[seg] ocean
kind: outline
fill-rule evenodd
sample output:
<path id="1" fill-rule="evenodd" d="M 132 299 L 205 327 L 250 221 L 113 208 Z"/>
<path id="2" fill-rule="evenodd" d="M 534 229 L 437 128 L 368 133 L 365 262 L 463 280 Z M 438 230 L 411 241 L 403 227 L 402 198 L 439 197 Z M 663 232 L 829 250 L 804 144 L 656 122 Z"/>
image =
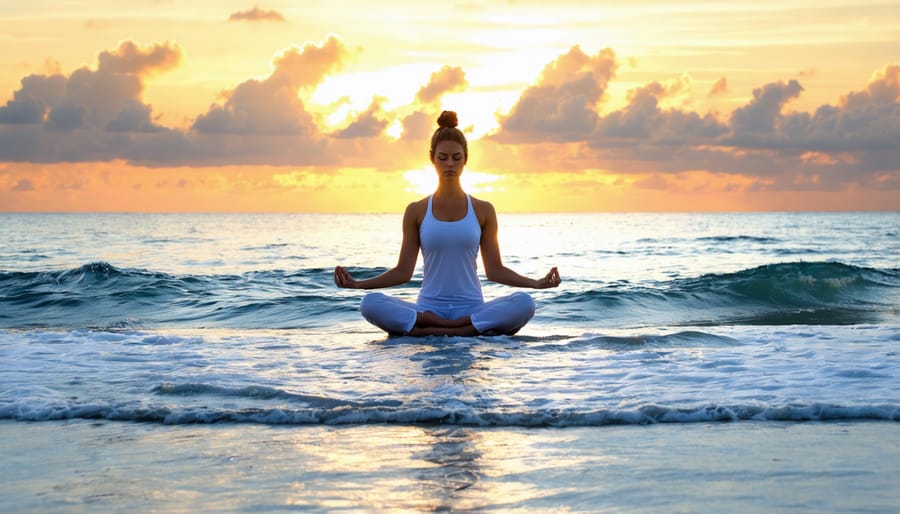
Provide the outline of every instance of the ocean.
<path id="1" fill-rule="evenodd" d="M 331 272 L 338 263 L 363 279 L 395 264 L 400 242 L 400 215 L 248 214 L 0 214 L 0 510 L 20 512 L 216 511 L 409 512 L 461 511 L 530 512 L 896 512 L 900 494 L 900 212 L 865 213 L 499 214 L 501 251 L 508 267 L 535 278 L 557 265 L 563 280 L 559 288 L 530 292 L 538 303 L 535 318 L 514 337 L 389 337 L 361 319 L 357 305 L 365 292 L 335 288 Z M 421 281 L 421 260 L 411 283 L 384 292 L 413 300 Z M 483 282 L 486 299 L 509 293 L 509 287 Z"/>

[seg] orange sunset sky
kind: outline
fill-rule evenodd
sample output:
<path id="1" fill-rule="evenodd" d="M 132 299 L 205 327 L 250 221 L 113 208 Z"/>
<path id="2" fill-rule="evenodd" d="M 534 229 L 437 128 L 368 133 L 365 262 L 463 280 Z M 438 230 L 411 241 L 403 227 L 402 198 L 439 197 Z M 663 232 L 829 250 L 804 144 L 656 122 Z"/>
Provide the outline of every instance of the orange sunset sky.
<path id="1" fill-rule="evenodd" d="M 466 188 L 505 211 L 651 211 L 896 210 L 900 205 L 900 4 L 895 0 L 618 1 L 333 1 L 32 0 L 4 3 L 0 23 L 0 211 L 224 211 L 397 212 L 434 186 L 434 171 L 427 159 L 428 141 L 441 109 L 455 109 L 471 143 Z"/>

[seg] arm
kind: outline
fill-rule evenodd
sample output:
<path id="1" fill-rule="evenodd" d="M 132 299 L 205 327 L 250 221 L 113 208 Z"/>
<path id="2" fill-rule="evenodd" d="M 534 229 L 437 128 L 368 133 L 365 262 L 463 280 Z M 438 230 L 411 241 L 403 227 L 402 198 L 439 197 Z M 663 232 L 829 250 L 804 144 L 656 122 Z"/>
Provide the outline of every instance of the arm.
<path id="1" fill-rule="evenodd" d="M 346 269 L 341 266 L 336 267 L 334 273 L 334 282 L 338 287 L 360 289 L 374 289 L 390 287 L 406 283 L 410 280 L 413 274 L 419 250 L 419 228 L 418 217 L 414 203 L 408 206 L 403 216 L 403 236 L 397 265 L 389 270 L 375 277 L 362 280 L 355 280 Z"/>
<path id="2" fill-rule="evenodd" d="M 553 267 L 545 276 L 539 279 L 533 279 L 522 276 L 511 269 L 503 265 L 498 242 L 498 224 L 495 210 L 490 203 L 484 201 L 485 217 L 482 225 L 481 252 L 487 280 L 516 287 L 526 287 L 538 289 L 550 288 L 558 286 L 561 280 L 557 268 Z"/>

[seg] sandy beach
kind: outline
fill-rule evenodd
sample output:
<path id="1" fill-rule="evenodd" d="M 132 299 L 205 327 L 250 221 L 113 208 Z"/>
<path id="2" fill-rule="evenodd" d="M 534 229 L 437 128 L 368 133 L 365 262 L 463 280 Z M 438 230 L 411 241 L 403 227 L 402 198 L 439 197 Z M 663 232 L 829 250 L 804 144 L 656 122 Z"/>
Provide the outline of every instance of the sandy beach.
<path id="1" fill-rule="evenodd" d="M 0 428 L 3 510 L 9 512 L 264 512 L 298 510 L 317 512 L 476 511 L 486 510 L 530 512 L 891 512 L 900 504 L 900 448 L 900 425 L 891 422 L 809 423 L 756 422 L 544 429 L 377 425 L 342 427 L 324 426 L 278 427 L 243 424 L 176 426 L 75 420 L 49 423 L 1 422 Z"/>

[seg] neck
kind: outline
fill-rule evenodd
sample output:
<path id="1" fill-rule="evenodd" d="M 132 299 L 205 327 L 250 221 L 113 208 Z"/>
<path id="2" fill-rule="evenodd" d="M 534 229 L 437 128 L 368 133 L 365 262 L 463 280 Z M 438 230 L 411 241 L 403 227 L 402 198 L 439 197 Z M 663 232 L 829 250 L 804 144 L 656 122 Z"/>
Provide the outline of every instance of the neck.
<path id="1" fill-rule="evenodd" d="M 439 183 L 434 195 L 439 197 L 448 198 L 465 196 L 466 194 L 458 180 L 451 183 L 445 183 L 443 182 Z"/>

